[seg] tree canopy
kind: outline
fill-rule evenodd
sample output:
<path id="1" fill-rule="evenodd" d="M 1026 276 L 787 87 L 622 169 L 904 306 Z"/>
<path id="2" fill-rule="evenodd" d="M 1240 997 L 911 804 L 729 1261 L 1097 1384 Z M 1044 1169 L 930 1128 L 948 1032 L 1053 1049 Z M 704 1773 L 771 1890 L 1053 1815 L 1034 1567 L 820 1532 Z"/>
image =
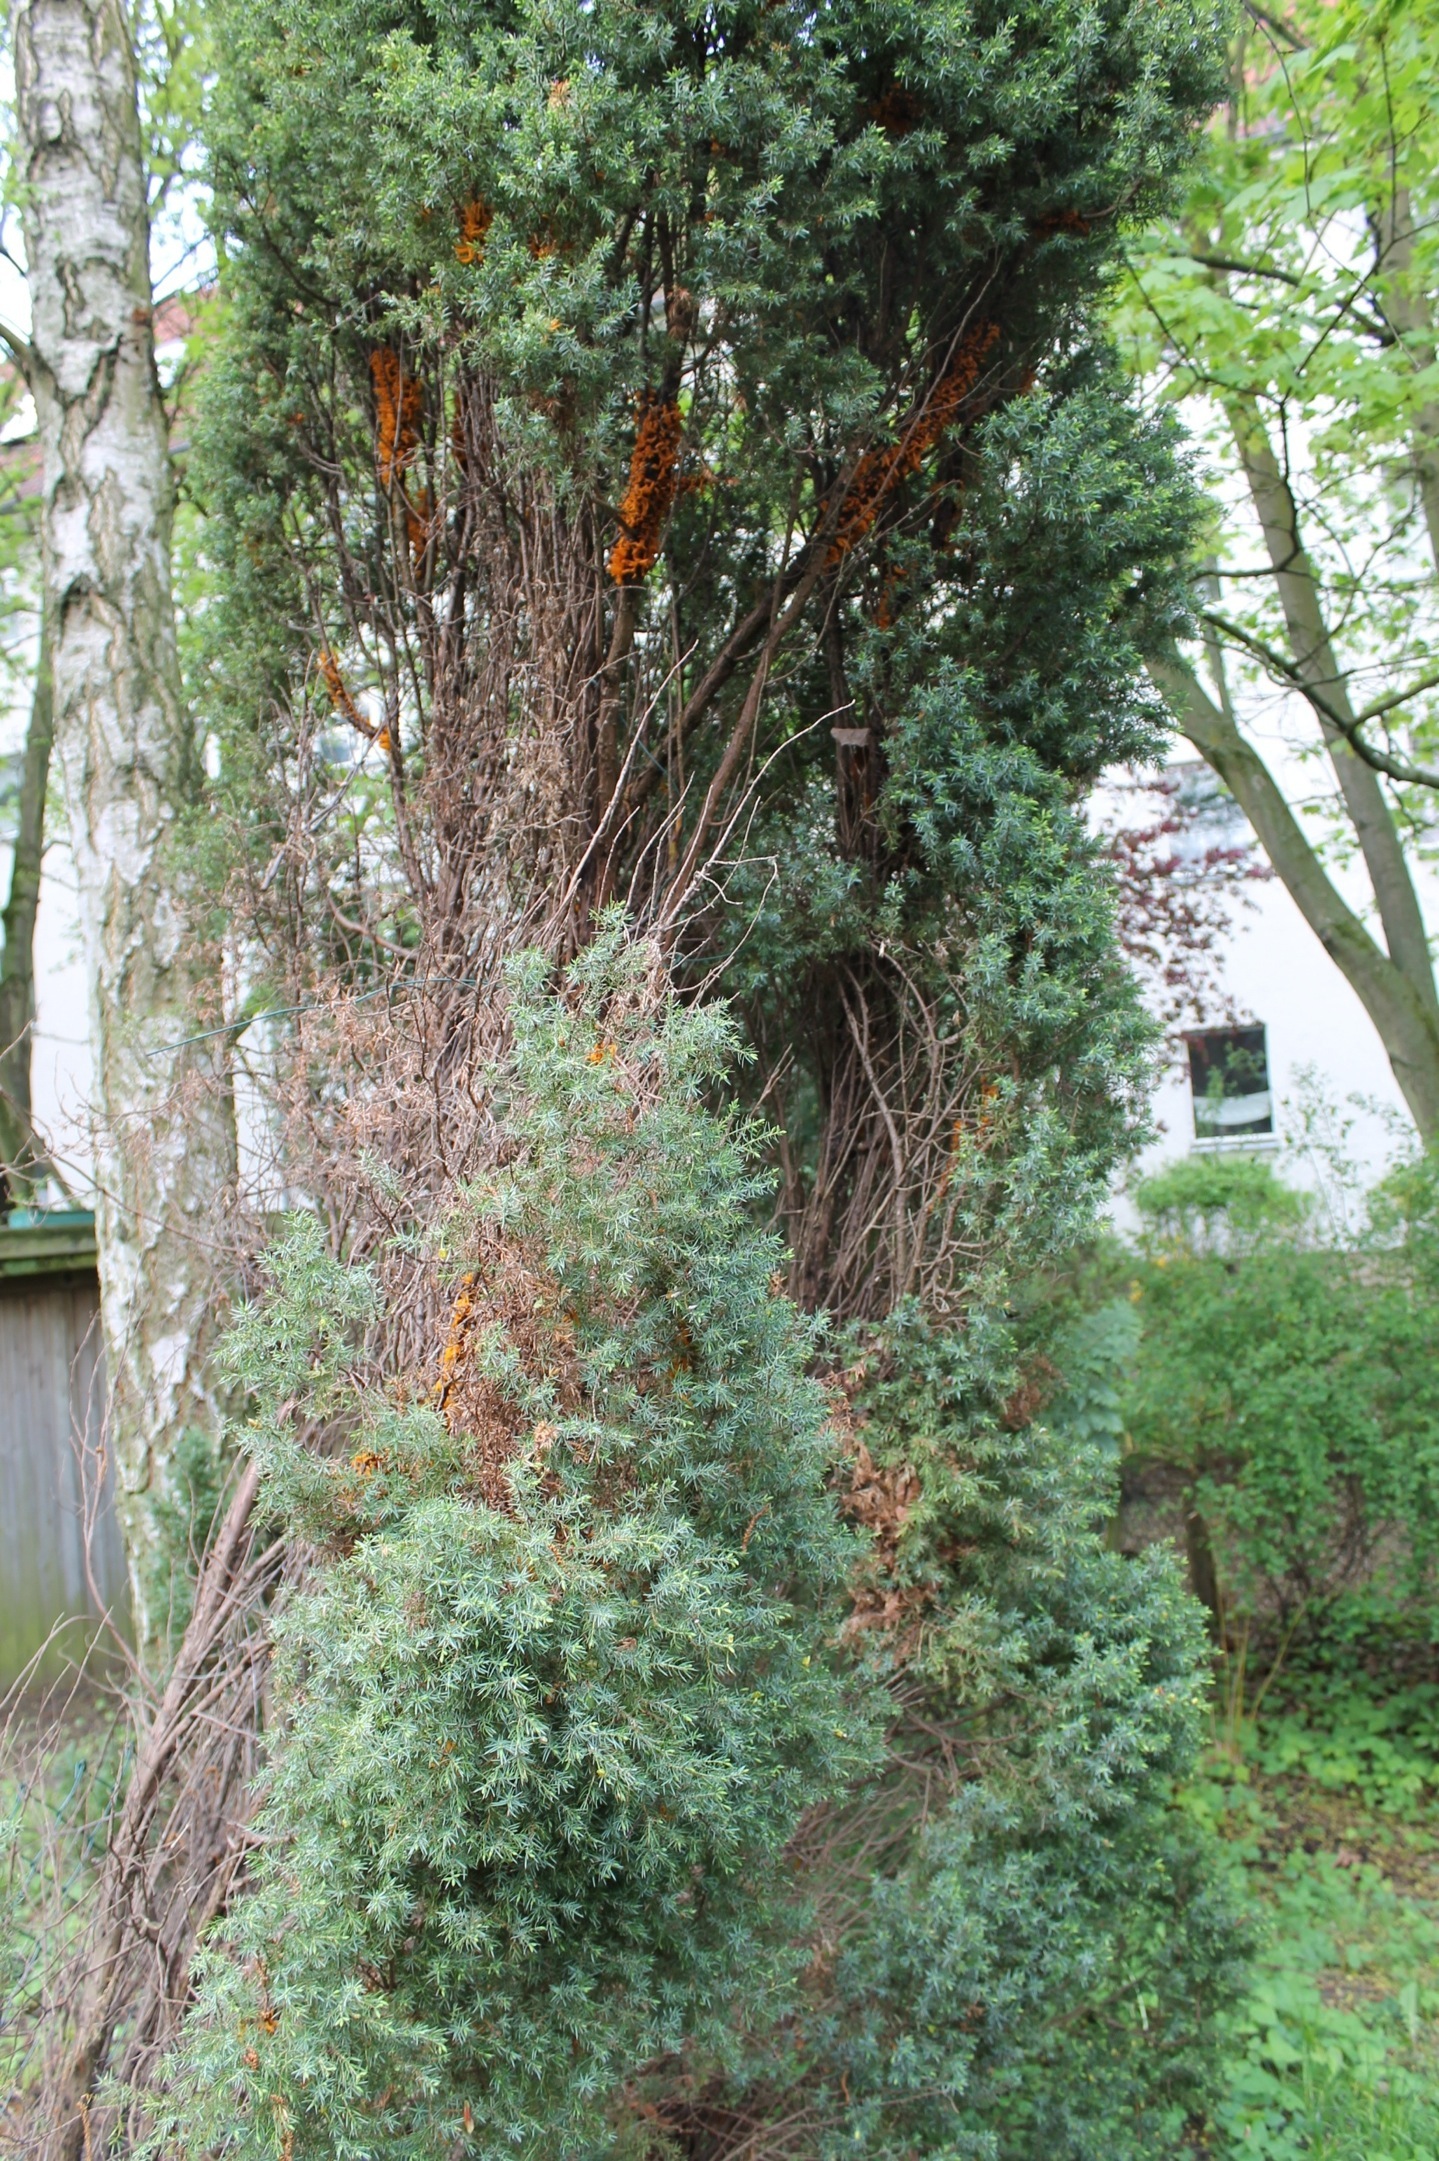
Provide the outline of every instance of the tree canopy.
<path id="1" fill-rule="evenodd" d="M 1439 1001 L 1414 867 L 1425 856 L 1435 786 L 1436 574 L 1439 563 L 1439 393 L 1432 302 L 1435 262 L 1433 81 L 1439 21 L 1427 0 L 1251 11 L 1232 51 L 1230 89 L 1182 206 L 1129 244 L 1120 325 L 1134 363 L 1162 400 L 1178 402 L 1208 450 L 1215 483 L 1202 601 L 1205 662 L 1197 668 L 1171 654 L 1158 669 L 1187 733 L 1236 793 L 1297 904 L 1367 1006 L 1425 1143 L 1439 1133 Z M 1326 771 L 1324 834 L 1307 835 L 1242 721 L 1288 698 L 1307 717 L 1309 769 Z M 1326 849 L 1363 863 L 1378 933 L 1346 902 L 1325 870 Z"/>

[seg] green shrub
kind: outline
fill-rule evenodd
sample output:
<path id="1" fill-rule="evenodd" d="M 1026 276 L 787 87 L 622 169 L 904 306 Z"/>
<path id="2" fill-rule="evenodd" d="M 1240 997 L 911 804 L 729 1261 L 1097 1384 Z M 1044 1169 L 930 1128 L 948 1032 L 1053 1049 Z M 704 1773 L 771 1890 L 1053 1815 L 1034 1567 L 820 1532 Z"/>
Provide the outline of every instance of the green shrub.
<path id="1" fill-rule="evenodd" d="M 1032 1423 L 1010 1431 L 989 1403 L 986 1367 L 1005 1347 L 982 1330 L 940 1334 L 904 1315 L 874 1337 L 853 1402 L 874 1465 L 914 1479 L 909 1510 L 891 1549 L 879 1540 L 879 1584 L 903 1617 L 875 1654 L 892 1659 L 899 1709 L 879 1787 L 887 1801 L 894 1845 L 873 1873 L 811 2046 L 826 2046 L 832 2086 L 855 2098 L 844 2114 L 848 2151 L 889 2157 L 971 2155 L 997 2161 L 1142 2161 L 1178 2150 L 1211 2094 L 1215 2018 L 1236 1981 L 1238 1937 L 1206 1842 L 1172 1806 L 1173 1781 L 1191 1768 L 1208 1688 L 1201 1614 L 1165 1553 L 1134 1563 L 1104 1547 L 1098 1529 L 1113 1501 L 1113 1457 Z"/>
<path id="2" fill-rule="evenodd" d="M 1132 1449 L 1182 1466 L 1215 1545 L 1226 1600 L 1238 1614 L 1264 1615 L 1281 1628 L 1320 1626 L 1339 1601 L 1364 1589 L 1422 1627 L 1433 1602 L 1439 1546 L 1439 1364 L 1433 1353 L 1439 1304 L 1431 1165 L 1410 1166 L 1374 1196 L 1364 1227 L 1351 1237 L 1322 1242 L 1303 1196 L 1282 1184 L 1267 1163 L 1240 1160 L 1179 1164 L 1137 1192 L 1145 1227 L 1138 1254 L 1123 1264 L 1143 1332 L 1124 1390 L 1125 1423 Z"/>
<path id="3" fill-rule="evenodd" d="M 613 924 L 551 996 L 537 961 L 512 973 L 514 1053 L 497 1083 L 503 1166 L 459 1203 L 446 1237 L 456 1314 L 430 1402 L 367 1381 L 363 1341 L 375 1293 L 302 1219 L 271 1255 L 269 1294 L 236 1327 L 232 1363 L 258 1404 L 249 1436 L 273 1510 L 318 1550 L 313 1583 L 281 1625 L 277 1740 L 250 1887 L 209 1946 L 160 2141 L 182 2150 L 286 2157 L 656 2153 L 664 2139 L 722 2153 L 768 2121 L 798 2154 L 1136 2161 L 1176 2145 L 1213 2084 L 1215 2015 L 1234 1968 L 1234 1933 L 1202 1840 L 1172 1805 L 1173 1782 L 1192 1762 L 1205 1689 L 1199 1614 L 1162 1555 L 1135 1566 L 1102 1546 L 1113 1466 L 1038 1425 L 1003 1423 L 1014 1349 L 1001 1314 L 940 1332 L 911 1309 L 856 1338 L 829 1396 L 809 1377 L 823 1338 L 776 1290 L 777 1243 L 755 1227 L 755 1128 L 706 1104 L 734 1042 L 722 1012 L 680 1003 Z"/>
<path id="4" fill-rule="evenodd" d="M 741 1122 L 706 1111 L 701 1096 L 734 1047 L 722 1015 L 653 999 L 639 958 L 610 936 L 572 970 L 569 1001 L 541 997 L 537 966 L 517 971 L 504 1169 L 462 1202 L 447 1242 L 461 1286 L 439 1403 L 406 1404 L 363 1381 L 357 1341 L 373 1297 L 364 1274 L 329 1257 L 317 1224 L 301 1219 L 271 1256 L 269 1293 L 235 1331 L 233 1365 L 260 1405 L 250 1439 L 274 1511 L 323 1548 L 315 1584 L 283 1621 L 277 1694 L 289 1720 L 261 1817 L 253 1885 L 208 1952 L 176 2098 L 188 2148 L 291 2155 L 567 2152 L 603 2148 L 616 2084 L 632 2064 L 771 2009 L 792 1964 L 772 1926 L 784 1883 L 775 1863 L 803 1810 L 839 1786 L 874 1744 L 822 1653 L 828 1591 L 845 1576 L 852 1544 L 823 1488 L 831 1455 L 825 1396 L 807 1375 L 815 1332 L 771 1286 L 779 1249 L 751 1225 L 753 1136 Z"/>

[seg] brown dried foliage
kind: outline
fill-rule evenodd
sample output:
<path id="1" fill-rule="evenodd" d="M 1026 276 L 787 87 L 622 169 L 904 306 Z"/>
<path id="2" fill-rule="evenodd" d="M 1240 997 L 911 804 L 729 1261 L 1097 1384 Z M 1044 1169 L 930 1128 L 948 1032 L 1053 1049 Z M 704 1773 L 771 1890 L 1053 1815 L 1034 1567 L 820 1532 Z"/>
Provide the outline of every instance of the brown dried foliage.
<path id="1" fill-rule="evenodd" d="M 892 1636 L 891 1655 L 902 1665 L 916 1644 L 921 1617 L 935 1597 L 935 1584 L 923 1579 L 906 1580 L 901 1560 L 901 1536 L 923 1492 L 919 1473 L 907 1462 L 876 1464 L 863 1433 L 868 1420 L 854 1409 L 854 1398 L 864 1379 L 862 1368 L 841 1372 L 830 1385 L 831 1425 L 848 1468 L 848 1481 L 840 1486 L 839 1503 L 845 1515 L 868 1534 L 869 1547 L 850 1587 L 851 1612 L 846 1631 L 851 1636 L 878 1629 Z"/>
<path id="2" fill-rule="evenodd" d="M 466 1463 L 475 1493 L 488 1506 L 504 1514 L 512 1508 L 511 1467 L 523 1449 L 542 1461 L 554 1439 L 555 1429 L 545 1422 L 529 1431 L 509 1395 L 474 1358 L 478 1329 L 497 1330 L 529 1379 L 547 1385 L 561 1409 L 574 1410 L 581 1399 L 574 1353 L 574 1328 L 547 1273 L 513 1244 L 495 1237 L 484 1240 L 479 1264 L 464 1273 L 453 1302 L 448 1333 L 439 1357 L 439 1376 L 430 1389 L 450 1433 L 464 1442 Z"/>

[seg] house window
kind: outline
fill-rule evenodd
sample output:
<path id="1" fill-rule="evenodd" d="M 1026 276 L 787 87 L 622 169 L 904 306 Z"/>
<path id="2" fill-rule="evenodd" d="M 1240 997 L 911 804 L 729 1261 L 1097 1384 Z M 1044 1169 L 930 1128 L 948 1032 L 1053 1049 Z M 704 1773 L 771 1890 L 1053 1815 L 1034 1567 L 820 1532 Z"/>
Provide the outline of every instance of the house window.
<path id="1" fill-rule="evenodd" d="M 1202 1146 L 1252 1142 L 1274 1134 L 1265 1026 L 1257 1025 L 1192 1031 L 1187 1038 L 1196 1143 Z"/>

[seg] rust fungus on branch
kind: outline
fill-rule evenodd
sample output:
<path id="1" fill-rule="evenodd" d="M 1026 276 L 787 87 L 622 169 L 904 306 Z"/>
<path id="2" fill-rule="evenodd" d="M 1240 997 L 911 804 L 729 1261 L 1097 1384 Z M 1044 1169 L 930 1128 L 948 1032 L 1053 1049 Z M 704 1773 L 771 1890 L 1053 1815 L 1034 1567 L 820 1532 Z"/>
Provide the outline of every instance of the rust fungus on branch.
<path id="1" fill-rule="evenodd" d="M 433 1387 L 440 1411 L 448 1424 L 459 1369 L 466 1358 L 475 1322 L 474 1273 L 469 1271 L 463 1277 L 452 1307 L 450 1329 L 440 1357 L 440 1377 Z"/>
<path id="2" fill-rule="evenodd" d="M 460 237 L 454 247 L 455 259 L 464 265 L 475 265 L 483 260 L 488 232 L 493 220 L 493 211 L 482 199 L 474 198 L 464 203 L 459 210 Z"/>
<path id="3" fill-rule="evenodd" d="M 405 503 L 406 531 L 415 566 L 418 571 L 431 541 L 439 531 L 440 525 L 430 491 L 422 489 L 414 500 L 407 497 Z"/>
<path id="4" fill-rule="evenodd" d="M 916 472 L 926 456 L 958 420 L 979 379 L 985 359 L 1000 336 L 999 325 L 991 322 L 975 326 L 960 342 L 947 368 L 933 387 L 923 408 L 913 419 L 898 442 L 868 451 L 859 463 L 845 501 L 827 562 L 832 567 L 868 534 L 886 500 L 903 480 Z"/>
<path id="5" fill-rule="evenodd" d="M 642 582 L 655 563 L 676 493 L 683 420 L 678 403 L 647 393 L 641 401 L 639 424 L 631 457 L 628 487 L 619 512 L 622 533 L 609 557 L 610 576 L 621 586 Z"/>
<path id="6" fill-rule="evenodd" d="M 423 388 L 419 380 L 404 373 L 399 355 L 386 346 L 371 352 L 370 364 L 377 414 L 377 466 L 382 487 L 388 490 L 408 465 L 417 442 L 419 425 L 423 412 Z"/>
<path id="7" fill-rule="evenodd" d="M 334 709 L 346 721 L 367 737 L 373 737 L 375 731 L 360 712 L 344 681 L 339 665 L 333 653 L 326 647 L 320 651 L 317 664 Z"/>

